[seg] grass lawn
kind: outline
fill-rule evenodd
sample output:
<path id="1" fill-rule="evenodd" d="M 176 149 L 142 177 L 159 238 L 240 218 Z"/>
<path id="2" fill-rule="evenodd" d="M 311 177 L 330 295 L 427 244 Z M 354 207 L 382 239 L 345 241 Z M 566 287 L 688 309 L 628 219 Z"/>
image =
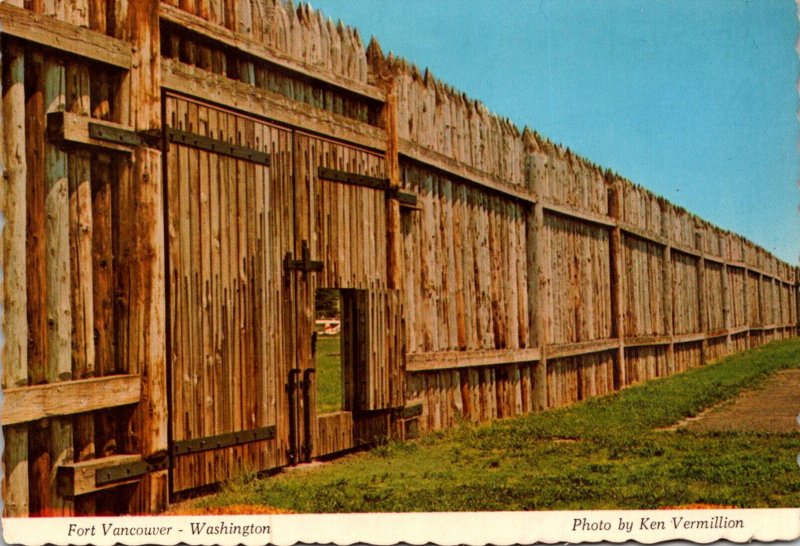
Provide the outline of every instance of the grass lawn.
<path id="1" fill-rule="evenodd" d="M 316 345 L 316 354 L 317 408 L 318 414 L 341 410 L 343 397 L 340 336 L 326 336 L 318 335 Z"/>
<path id="2" fill-rule="evenodd" d="M 453 430 L 431 434 L 413 442 L 391 443 L 320 466 L 257 480 L 244 476 L 225 486 L 220 493 L 193 501 L 199 507 L 239 504 L 263 504 L 300 512 L 425 511 L 607 509 L 645 509 L 698 503 L 747 507 L 800 507 L 800 469 L 795 459 L 800 449 L 800 434 L 734 433 L 699 434 L 682 430 L 659 430 L 731 396 L 780 369 L 800 366 L 800 339 L 771 344 L 683 374 L 651 381 L 615 394 L 583 402 L 568 408 L 481 425 L 466 423 Z"/>

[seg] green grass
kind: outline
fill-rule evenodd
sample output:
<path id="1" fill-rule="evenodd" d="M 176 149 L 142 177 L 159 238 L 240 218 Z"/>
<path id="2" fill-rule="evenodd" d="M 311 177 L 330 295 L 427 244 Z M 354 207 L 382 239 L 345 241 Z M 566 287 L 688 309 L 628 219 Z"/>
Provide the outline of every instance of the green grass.
<path id="1" fill-rule="evenodd" d="M 264 504 L 304 512 L 317 512 L 614 509 L 642 509 L 700 503 L 755 507 L 800 507 L 800 470 L 795 459 L 800 448 L 800 435 L 755 433 L 701 433 L 659 430 L 754 385 L 775 371 L 800 365 L 800 340 L 778 342 L 672 377 L 652 381 L 615 394 L 582 402 L 569 408 L 481 425 L 466 423 L 453 430 L 430 434 L 414 442 L 392 443 L 316 468 L 230 485 L 219 494 L 198 500 L 201 506 L 220 506 L 237 503 Z"/>
<path id="2" fill-rule="evenodd" d="M 326 336 L 318 335 L 316 345 L 316 354 L 317 408 L 318 414 L 335 411 L 342 409 L 342 376 L 341 357 L 340 336 Z"/>

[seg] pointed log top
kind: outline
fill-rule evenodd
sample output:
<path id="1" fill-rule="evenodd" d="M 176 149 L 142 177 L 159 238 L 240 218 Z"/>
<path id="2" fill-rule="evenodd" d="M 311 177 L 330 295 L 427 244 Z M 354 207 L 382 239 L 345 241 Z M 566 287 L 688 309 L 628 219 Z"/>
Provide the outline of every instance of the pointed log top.
<path id="1" fill-rule="evenodd" d="M 367 59 L 370 64 L 382 65 L 385 59 L 381 46 L 374 34 L 370 39 L 366 52 Z"/>
<path id="2" fill-rule="evenodd" d="M 430 86 L 432 84 L 436 91 L 436 82 L 432 76 L 430 72 L 428 67 L 426 67 L 423 72 L 422 79 L 423 82 L 426 87 Z"/>

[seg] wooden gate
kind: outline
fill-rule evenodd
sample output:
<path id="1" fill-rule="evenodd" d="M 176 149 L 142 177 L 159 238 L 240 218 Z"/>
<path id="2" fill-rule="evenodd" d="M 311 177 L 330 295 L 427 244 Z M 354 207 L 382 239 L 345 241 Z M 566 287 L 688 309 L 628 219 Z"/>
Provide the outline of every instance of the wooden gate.
<path id="1" fill-rule="evenodd" d="M 391 408 L 402 405 L 400 302 L 398 291 L 386 289 L 386 185 L 383 156 L 177 96 L 166 95 L 166 104 L 168 269 L 169 304 L 171 489 L 174 493 L 222 481 L 243 472 L 253 472 L 301 462 L 351 448 L 388 433 Z M 317 416 L 315 373 L 312 351 L 315 289 L 340 288 L 348 310 L 345 330 L 351 335 L 345 350 L 343 411 Z"/>
<path id="2" fill-rule="evenodd" d="M 296 337 L 297 375 L 302 377 L 295 392 L 298 428 L 295 447 L 298 462 L 352 448 L 389 432 L 389 408 L 402 405 L 401 353 L 403 349 L 401 328 L 391 328 L 400 324 L 400 301 L 397 290 L 386 290 L 386 202 L 388 186 L 383 155 L 299 132 L 295 132 L 295 254 L 307 257 L 310 261 L 297 260 L 293 278 L 296 285 Z M 343 315 L 342 348 L 343 410 L 318 415 L 314 397 L 316 390 L 312 345 L 315 293 L 318 288 L 342 289 Z"/>
<path id="3" fill-rule="evenodd" d="M 287 464 L 289 426 L 284 380 L 293 364 L 290 315 L 284 307 L 292 301 L 283 271 L 283 258 L 293 242 L 291 132 L 261 121 L 182 98 L 166 96 L 169 259 L 168 257 L 170 381 L 170 452 L 172 460 L 172 492 L 218 482 L 242 472 L 257 471 Z"/>

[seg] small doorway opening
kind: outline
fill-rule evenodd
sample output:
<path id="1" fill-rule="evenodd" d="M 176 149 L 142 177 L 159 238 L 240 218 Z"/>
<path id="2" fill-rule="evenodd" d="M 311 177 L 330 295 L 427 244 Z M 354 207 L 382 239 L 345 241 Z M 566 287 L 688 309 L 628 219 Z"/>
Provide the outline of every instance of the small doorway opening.
<path id="1" fill-rule="evenodd" d="M 315 294 L 315 325 L 312 340 L 312 351 L 316 373 L 316 408 L 318 414 L 335 412 L 344 409 L 344 373 L 342 343 L 342 302 L 341 291 L 337 289 L 319 288 Z"/>

